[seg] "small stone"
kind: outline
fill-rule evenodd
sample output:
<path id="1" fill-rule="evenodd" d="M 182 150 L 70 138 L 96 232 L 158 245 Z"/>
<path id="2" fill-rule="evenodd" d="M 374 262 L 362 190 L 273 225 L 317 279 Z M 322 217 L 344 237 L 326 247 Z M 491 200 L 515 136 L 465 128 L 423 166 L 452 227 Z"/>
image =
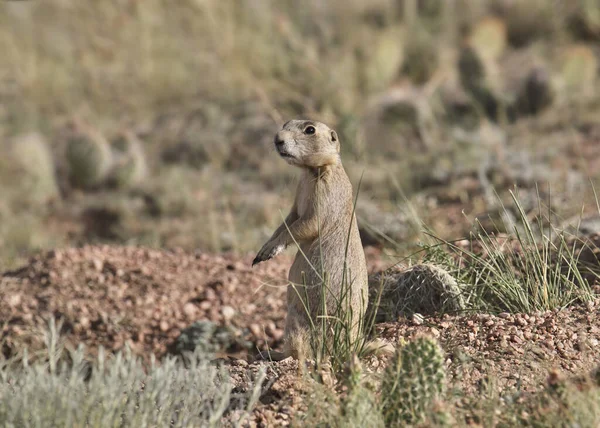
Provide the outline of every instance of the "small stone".
<path id="1" fill-rule="evenodd" d="M 183 313 L 189 318 L 193 318 L 196 313 L 197 310 L 195 305 L 193 303 L 189 302 L 185 304 L 183 308 Z"/>
<path id="2" fill-rule="evenodd" d="M 268 320 L 266 325 L 265 330 L 268 335 L 272 337 L 274 332 L 278 329 L 277 328 L 275 324 L 272 320 Z"/>
<path id="3" fill-rule="evenodd" d="M 166 332 L 169 328 L 169 325 L 167 321 L 164 320 L 160 322 L 159 327 L 162 332 Z"/>
<path id="4" fill-rule="evenodd" d="M 249 326 L 249 329 L 253 336 L 257 337 L 255 338 L 260 338 L 262 335 L 262 331 L 259 325 L 254 323 Z"/>
<path id="5" fill-rule="evenodd" d="M 82 328 L 87 329 L 90 325 L 90 320 L 86 317 L 81 317 L 79 321 L 79 325 L 80 324 Z"/>
<path id="6" fill-rule="evenodd" d="M 284 330 L 282 329 L 277 329 L 272 333 L 271 337 L 275 340 L 278 341 L 282 339 L 284 335 Z"/>
<path id="7" fill-rule="evenodd" d="M 424 322 L 424 318 L 421 314 L 415 313 L 412 316 L 412 320 L 413 324 L 418 325 L 422 325 Z"/>
<path id="8" fill-rule="evenodd" d="M 221 310 L 221 312 L 225 321 L 228 321 L 232 319 L 235 315 L 235 310 L 230 306 L 223 306 Z"/>
<path id="9" fill-rule="evenodd" d="M 520 318 L 518 319 L 517 320 L 517 324 L 519 324 L 521 326 L 527 326 L 528 324 L 528 323 L 524 318 Z"/>
<path id="10" fill-rule="evenodd" d="M 102 271 L 104 266 L 104 262 L 98 259 L 93 259 L 92 264 L 93 262 L 93 267 L 94 267 L 96 271 L 100 272 Z"/>
<path id="11" fill-rule="evenodd" d="M 204 293 L 204 300 L 211 301 L 217 300 L 216 299 L 217 296 L 216 293 L 213 289 L 209 288 L 207 288 Z"/>
<path id="12" fill-rule="evenodd" d="M 12 307 L 14 307 L 20 304 L 21 300 L 21 295 L 19 294 L 12 294 L 8 299 L 8 305 Z"/>
<path id="13" fill-rule="evenodd" d="M 238 359 L 233 362 L 233 365 L 241 367 L 248 367 L 248 365 L 249 365 L 247 361 L 242 359 Z"/>

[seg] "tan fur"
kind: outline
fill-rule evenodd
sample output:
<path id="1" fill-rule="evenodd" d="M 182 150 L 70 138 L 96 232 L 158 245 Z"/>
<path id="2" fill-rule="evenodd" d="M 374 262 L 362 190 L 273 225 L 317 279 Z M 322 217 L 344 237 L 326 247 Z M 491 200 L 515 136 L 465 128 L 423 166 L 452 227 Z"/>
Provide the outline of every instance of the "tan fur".
<path id="1" fill-rule="evenodd" d="M 323 123 L 303 120 L 293 120 L 286 123 L 275 137 L 275 145 L 280 155 L 290 164 L 300 167 L 303 171 L 297 188 L 295 201 L 289 215 L 264 245 L 254 260 L 253 265 L 272 258 L 289 246 L 298 244 L 299 249 L 289 272 L 289 284 L 287 292 L 288 311 L 285 332 L 286 349 L 279 359 L 288 356 L 301 357 L 313 325 L 320 327 L 325 308 L 327 316 L 342 318 L 351 325 L 351 341 L 359 335 L 359 322 L 364 316 L 367 305 L 367 290 L 368 282 L 366 262 L 356 220 L 353 214 L 353 195 L 351 183 L 343 168 L 339 154 L 340 148 L 337 134 Z M 326 328 L 325 336 L 330 338 L 332 329 L 330 323 Z M 306 134 L 309 126 L 315 127 L 314 135 Z M 341 298 L 345 286 L 347 299 Z M 325 306 L 321 297 L 325 295 Z"/>

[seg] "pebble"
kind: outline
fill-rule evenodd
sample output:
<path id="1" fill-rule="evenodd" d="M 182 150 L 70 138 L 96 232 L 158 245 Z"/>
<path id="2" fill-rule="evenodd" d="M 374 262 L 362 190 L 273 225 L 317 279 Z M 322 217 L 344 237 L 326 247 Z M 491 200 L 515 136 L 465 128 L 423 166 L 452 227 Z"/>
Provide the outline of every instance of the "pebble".
<path id="1" fill-rule="evenodd" d="M 86 329 L 90 326 L 90 322 L 89 318 L 85 317 L 81 317 L 79 321 L 79 323 L 82 327 L 82 328 Z"/>
<path id="2" fill-rule="evenodd" d="M 196 313 L 197 310 L 195 305 L 193 303 L 189 302 L 185 304 L 183 308 L 183 313 L 189 318 L 193 318 Z"/>
<path id="3" fill-rule="evenodd" d="M 232 362 L 233 365 L 241 367 L 248 367 L 249 363 L 245 360 L 243 359 L 239 359 Z"/>
<path id="4" fill-rule="evenodd" d="M 249 329 L 253 336 L 259 338 L 263 336 L 262 330 L 260 326 L 258 324 L 254 323 L 249 326 Z"/>
<path id="5" fill-rule="evenodd" d="M 412 320 L 413 324 L 418 325 L 422 325 L 424 321 L 424 317 L 421 314 L 415 313 L 412 316 Z"/>
<path id="6" fill-rule="evenodd" d="M 230 321 L 235 315 L 235 309 L 230 306 L 223 306 L 221 310 L 223 317 L 225 321 Z"/>
<path id="7" fill-rule="evenodd" d="M 92 263 L 96 271 L 101 272 L 104 266 L 104 262 L 98 259 L 94 259 L 93 258 Z"/>

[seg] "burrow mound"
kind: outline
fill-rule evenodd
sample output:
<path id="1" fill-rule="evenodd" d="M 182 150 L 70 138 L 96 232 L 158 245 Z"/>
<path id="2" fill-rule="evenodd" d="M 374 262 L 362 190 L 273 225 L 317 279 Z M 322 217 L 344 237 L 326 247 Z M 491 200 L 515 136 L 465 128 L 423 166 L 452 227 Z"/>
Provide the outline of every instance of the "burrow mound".
<path id="1" fill-rule="evenodd" d="M 251 257 L 184 252 L 180 250 L 166 251 L 133 247 L 86 246 L 76 249 L 56 250 L 32 259 L 28 265 L 16 271 L 4 273 L 0 278 L 0 315 L 2 352 L 7 358 L 25 346 L 35 349 L 44 347 L 40 332 L 45 330 L 51 317 L 62 322 L 62 337 L 73 346 L 83 342 L 93 353 L 100 345 L 109 350 L 120 350 L 127 344 L 138 355 L 162 355 L 174 349 L 183 330 L 199 320 L 205 328 L 218 329 L 225 349 L 230 352 L 252 352 L 252 348 L 268 346 L 278 347 L 282 339 L 285 314 L 285 280 L 290 261 L 284 257 L 279 261 L 267 263 L 251 268 Z"/>

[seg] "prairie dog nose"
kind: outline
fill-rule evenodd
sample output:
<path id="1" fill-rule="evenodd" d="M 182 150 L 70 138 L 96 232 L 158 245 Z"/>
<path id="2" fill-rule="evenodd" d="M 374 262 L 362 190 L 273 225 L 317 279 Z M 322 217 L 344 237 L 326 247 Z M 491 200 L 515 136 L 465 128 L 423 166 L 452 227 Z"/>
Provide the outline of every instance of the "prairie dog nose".
<path id="1" fill-rule="evenodd" d="M 280 133 L 278 133 L 275 135 L 274 142 L 275 146 L 279 147 L 283 145 L 285 141 Z"/>

